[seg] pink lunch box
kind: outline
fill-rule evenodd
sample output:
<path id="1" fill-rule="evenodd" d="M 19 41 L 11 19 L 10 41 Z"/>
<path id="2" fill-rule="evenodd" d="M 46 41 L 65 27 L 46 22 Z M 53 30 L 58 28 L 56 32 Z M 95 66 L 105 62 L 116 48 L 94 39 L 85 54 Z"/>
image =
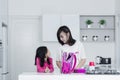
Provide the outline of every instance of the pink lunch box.
<path id="1" fill-rule="evenodd" d="M 84 69 L 74 69 L 74 73 L 86 73 L 86 70 Z"/>

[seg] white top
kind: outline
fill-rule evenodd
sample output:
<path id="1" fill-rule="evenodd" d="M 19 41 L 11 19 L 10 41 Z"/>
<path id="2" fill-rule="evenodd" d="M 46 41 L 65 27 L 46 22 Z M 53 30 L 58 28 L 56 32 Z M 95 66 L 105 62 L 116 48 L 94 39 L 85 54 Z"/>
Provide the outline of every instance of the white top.
<path id="1" fill-rule="evenodd" d="M 62 55 L 65 51 L 66 52 L 68 56 L 69 53 L 75 53 L 77 59 L 76 62 L 76 67 L 81 59 L 85 59 L 86 57 L 84 48 L 83 44 L 79 41 L 76 41 L 74 45 L 70 46 L 67 44 L 65 44 L 59 48 L 59 52 L 55 55 L 58 55 L 56 57 L 56 61 L 61 61 L 62 59 Z"/>

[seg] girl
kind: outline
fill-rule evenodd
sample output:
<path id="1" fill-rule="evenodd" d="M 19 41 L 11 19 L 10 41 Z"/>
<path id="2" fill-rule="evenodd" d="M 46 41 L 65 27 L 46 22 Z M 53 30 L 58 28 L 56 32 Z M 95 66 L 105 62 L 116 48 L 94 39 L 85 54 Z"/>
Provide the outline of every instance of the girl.
<path id="1" fill-rule="evenodd" d="M 58 42 L 62 45 L 59 50 L 59 52 L 56 57 L 57 57 L 56 60 L 57 58 L 56 62 L 57 66 L 61 69 L 61 60 L 62 58 L 61 57 L 64 52 L 68 53 L 66 54 L 69 55 L 69 53 L 74 53 L 76 56 L 77 59 L 76 62 L 77 60 L 76 64 L 75 69 L 79 69 L 80 68 L 85 64 L 86 60 L 86 58 L 83 45 L 82 44 L 80 41 L 76 41 L 75 38 L 74 40 L 71 34 L 70 29 L 66 26 L 62 26 L 58 29 L 57 34 L 57 36 Z"/>
<path id="2" fill-rule="evenodd" d="M 37 72 L 43 72 L 47 73 L 55 71 L 54 70 L 52 60 L 53 59 L 48 56 L 50 56 L 50 52 L 47 48 L 46 46 L 42 46 L 38 48 L 36 52 L 35 60 L 35 64 L 37 67 Z"/>

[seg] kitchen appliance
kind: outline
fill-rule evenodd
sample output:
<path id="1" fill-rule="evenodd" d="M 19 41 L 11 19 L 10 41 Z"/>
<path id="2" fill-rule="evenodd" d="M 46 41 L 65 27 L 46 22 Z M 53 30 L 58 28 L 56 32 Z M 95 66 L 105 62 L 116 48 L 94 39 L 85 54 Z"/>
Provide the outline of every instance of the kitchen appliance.
<path id="1" fill-rule="evenodd" d="M 7 62 L 8 56 L 7 48 L 8 49 L 7 41 L 8 43 L 7 36 L 8 38 L 7 33 L 7 25 L 3 23 L 2 24 L 2 39 L 0 41 L 0 80 L 9 80 L 8 77 L 9 73 L 8 75 L 9 71 L 8 73 L 8 60 Z"/>
<path id="2" fill-rule="evenodd" d="M 104 58 L 100 56 L 97 56 L 96 59 L 96 64 L 111 64 L 111 58 Z"/>
<path id="3" fill-rule="evenodd" d="M 74 53 L 69 53 L 69 54 L 68 56 L 66 52 L 64 52 L 62 56 L 62 71 L 61 69 L 62 73 L 69 73 L 73 72 L 76 64 L 76 55 L 75 57 Z"/>

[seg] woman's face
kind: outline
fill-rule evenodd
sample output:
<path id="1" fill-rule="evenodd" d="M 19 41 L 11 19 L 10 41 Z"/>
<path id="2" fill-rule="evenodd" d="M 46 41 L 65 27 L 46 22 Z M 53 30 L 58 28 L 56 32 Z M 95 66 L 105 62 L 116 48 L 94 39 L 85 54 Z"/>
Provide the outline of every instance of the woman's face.
<path id="1" fill-rule="evenodd" d="M 69 38 L 69 33 L 66 33 L 62 31 L 60 34 L 60 39 L 63 43 L 67 43 L 67 42 Z"/>

